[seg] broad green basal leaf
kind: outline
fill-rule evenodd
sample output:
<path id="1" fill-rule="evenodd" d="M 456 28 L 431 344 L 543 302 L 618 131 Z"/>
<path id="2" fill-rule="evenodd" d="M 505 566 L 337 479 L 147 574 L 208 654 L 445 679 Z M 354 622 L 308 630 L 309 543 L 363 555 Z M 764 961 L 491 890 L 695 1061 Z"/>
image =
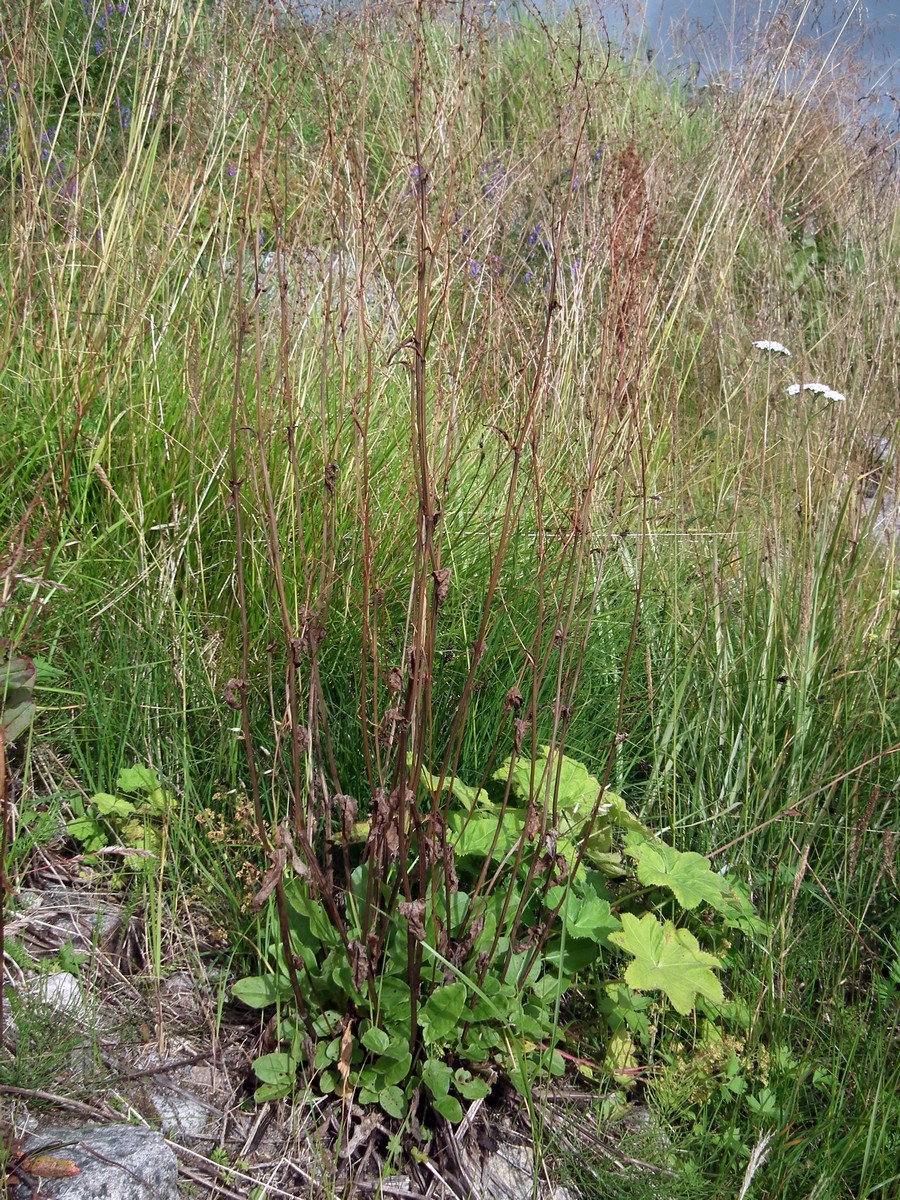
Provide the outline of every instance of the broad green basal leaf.
<path id="1" fill-rule="evenodd" d="M 710 968 L 721 966 L 717 957 L 702 950 L 696 938 L 687 929 L 677 929 L 671 921 L 662 924 L 649 912 L 640 918 L 628 913 L 622 915 L 622 932 L 609 934 L 609 940 L 634 956 L 634 962 L 626 969 L 625 982 L 636 990 L 659 990 L 666 994 L 677 1011 L 683 1015 L 691 1013 L 698 993 L 716 1004 L 724 999 L 721 984 Z"/>
<path id="2" fill-rule="evenodd" d="M 596 943 L 604 942 L 609 934 L 621 928 L 620 921 L 612 912 L 608 901 L 586 896 L 583 900 L 567 909 L 564 919 L 566 929 L 569 935 L 575 938 L 586 938 Z"/>
<path id="3" fill-rule="evenodd" d="M 482 789 L 467 785 L 455 777 L 451 780 L 444 779 L 442 790 L 450 790 L 455 797 L 461 802 L 466 810 L 471 811 L 477 806 L 484 806 L 489 804 L 489 798 L 486 792 Z M 422 768 L 421 777 L 424 784 L 433 792 L 437 791 L 439 783 L 439 778 Z"/>
<path id="4" fill-rule="evenodd" d="M 293 1081 L 296 1071 L 297 1065 L 289 1053 L 282 1052 L 272 1052 L 256 1059 L 253 1063 L 253 1070 L 260 1082 L 280 1086 L 286 1084 L 289 1088 Z"/>
<path id="5" fill-rule="evenodd" d="M 728 886 L 720 875 L 712 871 L 709 860 L 696 852 L 682 852 L 658 840 L 641 839 L 632 834 L 626 846 L 626 853 L 636 861 L 636 872 L 639 882 L 647 886 L 661 886 L 669 889 L 683 908 L 693 911 L 702 901 L 717 907 Z"/>
<path id="6" fill-rule="evenodd" d="M 422 1072 L 422 1079 L 435 1099 L 448 1095 L 453 1076 L 452 1068 L 439 1059 L 427 1059 L 423 1065 Z"/>
<path id="7" fill-rule="evenodd" d="M 467 992 L 465 983 L 459 982 L 437 987 L 419 1011 L 418 1022 L 422 1029 L 422 1035 L 426 1045 L 446 1040 L 457 1027 L 466 1002 Z"/>
<path id="8" fill-rule="evenodd" d="M 513 765 L 511 778 L 513 792 L 527 803 L 532 797 L 533 788 L 541 790 L 541 795 L 535 798 L 542 799 L 544 794 L 552 796 L 556 788 L 557 772 L 559 777 L 557 796 L 557 807 L 568 814 L 586 819 L 590 814 L 601 790 L 599 782 L 581 763 L 564 755 L 554 754 L 550 767 L 551 775 L 548 781 L 546 776 L 551 753 L 549 746 L 541 746 L 536 755 L 533 767 L 530 758 L 520 758 Z M 505 781 L 509 773 L 509 758 L 494 775 L 495 780 Z"/>
<path id="9" fill-rule="evenodd" d="M 583 764 L 566 755 L 551 754 L 550 746 L 540 746 L 535 758 L 533 770 L 531 760 L 527 758 L 517 760 L 512 769 L 511 780 L 513 792 L 526 803 L 531 800 L 533 788 L 541 791 L 534 798 L 539 802 L 556 794 L 556 806 L 561 832 L 575 838 L 595 812 L 591 835 L 592 854 L 605 855 L 611 850 L 607 832 L 611 826 L 628 831 L 647 832 L 646 827 L 630 814 L 623 798 L 616 793 L 602 788 L 599 779 L 590 773 Z M 509 774 L 511 759 L 507 760 L 492 777 L 504 782 Z M 547 780 L 548 762 L 550 775 Z"/>
<path id="10" fill-rule="evenodd" d="M 120 797 L 106 793 L 96 793 L 91 798 L 91 802 L 102 816 L 107 816 L 125 819 L 131 817 L 135 811 L 135 807 L 133 803 Z"/>
<path id="11" fill-rule="evenodd" d="M 457 854 L 482 858 L 491 853 L 493 859 L 500 860 L 519 842 L 525 822 L 525 813 L 517 809 L 510 809 L 505 812 L 498 828 L 498 818 L 492 815 L 471 817 L 462 813 L 451 813 L 448 822 L 448 827 L 456 837 L 454 848 Z"/>
<path id="12" fill-rule="evenodd" d="M 360 1040 L 361 1044 L 367 1049 L 378 1054 L 382 1054 L 391 1046 L 391 1038 L 387 1033 L 376 1027 L 370 1027 L 361 1035 Z"/>
<path id="13" fill-rule="evenodd" d="M 130 768 L 125 768 L 120 771 L 116 781 L 116 787 L 118 791 L 128 793 L 139 791 L 153 792 L 160 787 L 158 777 L 152 769 L 140 764 L 138 764 Z"/>
<path id="14" fill-rule="evenodd" d="M 249 1007 L 254 1008 L 265 1008 L 275 1003 L 278 997 L 278 992 L 274 975 L 245 977 L 236 981 L 231 989 L 236 998 Z"/>
<path id="15" fill-rule="evenodd" d="M 378 1101 L 381 1107 L 388 1115 L 401 1120 L 406 1111 L 406 1099 L 403 1092 L 398 1087 L 391 1085 L 382 1088 L 378 1095 Z"/>

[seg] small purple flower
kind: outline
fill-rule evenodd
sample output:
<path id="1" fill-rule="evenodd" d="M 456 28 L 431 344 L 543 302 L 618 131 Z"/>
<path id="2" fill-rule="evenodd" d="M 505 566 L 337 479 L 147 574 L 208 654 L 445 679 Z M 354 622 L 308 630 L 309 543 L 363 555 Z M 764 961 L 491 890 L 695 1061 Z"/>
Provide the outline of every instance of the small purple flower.
<path id="1" fill-rule="evenodd" d="M 99 39 L 95 39 L 93 43 L 93 47 L 95 54 L 99 56 L 103 51 L 103 42 Z"/>
<path id="2" fill-rule="evenodd" d="M 581 256 L 576 256 L 570 264 L 570 273 L 573 281 L 577 279 L 581 268 Z"/>
<path id="3" fill-rule="evenodd" d="M 470 275 L 475 279 L 480 273 L 482 268 L 482 264 L 474 258 L 468 257 L 466 261 L 467 267 Z"/>
<path id="4" fill-rule="evenodd" d="M 533 272 L 529 269 L 524 272 L 523 278 L 525 283 L 530 283 L 533 277 Z"/>
<path id="5" fill-rule="evenodd" d="M 481 168 L 481 174 L 485 180 L 483 187 L 485 197 L 489 198 L 505 190 L 505 183 L 507 171 L 505 166 L 499 158 L 495 158 L 484 163 Z"/>
<path id="6" fill-rule="evenodd" d="M 530 250 L 536 245 L 540 236 L 540 223 L 535 223 L 528 235 L 527 242 L 527 246 Z"/>
<path id="7" fill-rule="evenodd" d="M 236 174 L 237 170 L 236 164 L 230 163 L 226 167 L 226 173 L 229 178 L 233 178 Z"/>
<path id="8" fill-rule="evenodd" d="M 130 106 L 124 104 L 123 105 L 117 93 L 114 98 L 115 106 L 118 112 L 120 126 L 123 131 L 127 128 L 130 121 L 131 113 Z"/>
<path id="9" fill-rule="evenodd" d="M 46 162 L 50 160 L 53 141 L 56 135 L 57 126 L 53 125 L 42 131 L 40 141 L 41 145 L 40 154 L 40 158 L 42 162 Z"/>
<path id="10" fill-rule="evenodd" d="M 408 197 L 413 196 L 419 185 L 426 189 L 428 185 L 428 180 L 426 170 L 417 162 L 413 162 L 409 169 L 410 182 L 406 189 L 405 194 Z"/>

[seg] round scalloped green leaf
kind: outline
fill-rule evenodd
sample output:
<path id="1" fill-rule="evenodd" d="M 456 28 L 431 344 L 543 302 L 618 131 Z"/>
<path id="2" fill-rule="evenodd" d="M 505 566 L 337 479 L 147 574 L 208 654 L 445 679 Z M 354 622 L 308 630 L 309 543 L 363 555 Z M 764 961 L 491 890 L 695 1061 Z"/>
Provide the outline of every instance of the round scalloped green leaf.
<path id="1" fill-rule="evenodd" d="M 160 787 L 159 781 L 155 772 L 151 768 L 138 764 L 130 768 L 123 768 L 117 776 L 116 785 L 117 790 L 128 793 L 138 791 L 152 792 Z"/>
<path id="2" fill-rule="evenodd" d="M 448 820 L 448 828 L 456 837 L 454 848 L 457 854 L 485 858 L 490 852 L 494 860 L 499 861 L 519 842 L 525 822 L 525 812 L 518 809 L 507 809 L 500 821 L 495 815 L 470 817 L 461 813 L 451 813 Z"/>
<path id="3" fill-rule="evenodd" d="M 91 796 L 90 801 L 101 815 L 116 817 L 124 819 L 132 816 L 136 810 L 133 803 L 118 796 L 100 792 Z"/>
<path id="4" fill-rule="evenodd" d="M 723 878 L 712 870 L 708 859 L 693 851 L 682 852 L 667 844 L 657 840 L 631 841 L 627 848 L 627 854 L 636 860 L 636 872 L 638 880 L 646 886 L 661 886 L 669 889 L 683 908 L 691 910 L 703 902 L 716 906 L 729 888 Z"/>
<path id="5" fill-rule="evenodd" d="M 625 972 L 625 983 L 637 990 L 658 990 L 667 995 L 676 1011 L 684 1015 L 691 1013 L 698 993 L 714 1003 L 720 1003 L 724 998 L 721 984 L 710 968 L 721 966 L 718 958 L 701 949 L 696 938 L 687 929 L 677 929 L 669 920 L 663 925 L 649 912 L 639 919 L 632 914 L 622 914 L 622 932 L 609 934 L 609 940 L 634 956 L 634 961 Z"/>

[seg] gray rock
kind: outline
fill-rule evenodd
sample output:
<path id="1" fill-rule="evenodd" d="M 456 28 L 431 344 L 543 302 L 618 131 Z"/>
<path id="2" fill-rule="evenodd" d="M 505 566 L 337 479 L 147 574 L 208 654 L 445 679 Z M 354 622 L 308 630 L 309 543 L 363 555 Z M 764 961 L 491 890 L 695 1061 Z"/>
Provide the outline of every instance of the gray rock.
<path id="1" fill-rule="evenodd" d="M 92 954 L 97 948 L 116 958 L 120 952 L 123 942 L 135 923 L 127 920 L 122 906 L 76 888 L 59 885 L 45 889 L 22 889 L 17 898 L 20 911 L 13 915 L 7 926 L 7 933 L 22 938 L 25 950 L 39 958 L 56 951 L 65 944 L 70 942 L 74 951 Z"/>
<path id="2" fill-rule="evenodd" d="M 861 440 L 863 445 L 874 464 L 885 464 L 889 459 L 892 442 L 891 437 L 880 435 L 864 435 Z"/>
<path id="3" fill-rule="evenodd" d="M 87 1021 L 89 1015 L 82 987 L 74 976 L 66 972 L 54 972 L 31 981 L 26 990 L 29 996 L 39 1003 L 82 1023 Z"/>
<path id="4" fill-rule="evenodd" d="M 534 1166 L 534 1152 L 531 1146 L 501 1142 L 496 1151 L 488 1156 L 481 1166 L 477 1166 L 470 1160 L 466 1165 L 475 1184 L 477 1193 L 484 1200 L 535 1200 L 535 1195 L 541 1200 L 577 1200 L 577 1193 L 561 1185 L 549 1186 L 542 1178 L 535 1189 Z"/>
<path id="5" fill-rule="evenodd" d="M 889 548 L 893 547 L 897 544 L 900 533 L 900 508 L 897 497 L 893 491 L 886 489 L 879 496 L 865 496 L 863 502 L 866 513 L 871 519 L 869 529 L 872 536 Z"/>
<path id="6" fill-rule="evenodd" d="M 220 1121 L 228 1096 L 224 1098 L 220 1108 L 208 1102 L 218 1096 L 222 1100 L 223 1082 L 215 1068 L 207 1064 L 199 1064 L 179 1072 L 174 1079 L 160 1076 L 157 1082 L 146 1087 L 145 1092 L 159 1119 L 162 1127 L 168 1134 L 182 1138 L 202 1138 L 211 1121 Z"/>
<path id="7" fill-rule="evenodd" d="M 890 550 L 900 547 L 900 503 L 897 486 L 897 459 L 892 455 L 895 439 L 880 435 L 865 435 L 860 438 L 866 454 L 868 469 L 863 479 L 863 508 L 868 520 L 867 528 L 872 537 Z"/>
<path id="8" fill-rule="evenodd" d="M 29 1154 L 36 1154 L 44 1146 L 48 1155 L 74 1162 L 81 1174 L 61 1179 L 41 1179 L 40 1196 L 57 1200 L 177 1200 L 177 1161 L 161 1134 L 143 1127 L 124 1124 L 118 1125 L 83 1124 L 83 1125 L 46 1127 L 28 1136 L 26 1149 Z M 21 1182 L 10 1194 L 16 1200 L 29 1200 L 32 1192 L 30 1185 Z"/>

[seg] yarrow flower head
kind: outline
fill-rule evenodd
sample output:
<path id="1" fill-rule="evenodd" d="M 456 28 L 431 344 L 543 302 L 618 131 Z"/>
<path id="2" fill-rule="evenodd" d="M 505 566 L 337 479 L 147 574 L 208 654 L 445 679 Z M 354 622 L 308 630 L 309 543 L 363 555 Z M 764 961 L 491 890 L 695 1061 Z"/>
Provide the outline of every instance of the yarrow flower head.
<path id="1" fill-rule="evenodd" d="M 753 341 L 753 346 L 761 350 L 768 351 L 789 357 L 791 356 L 791 351 L 781 343 L 777 341 L 764 339 Z"/>
<path id="2" fill-rule="evenodd" d="M 809 382 L 802 385 L 796 383 L 789 386 L 786 390 L 787 394 L 794 396 L 799 395 L 801 391 L 805 391 L 818 395 L 831 402 L 836 403 L 843 402 L 846 398 L 844 394 L 835 390 L 820 382 Z"/>

